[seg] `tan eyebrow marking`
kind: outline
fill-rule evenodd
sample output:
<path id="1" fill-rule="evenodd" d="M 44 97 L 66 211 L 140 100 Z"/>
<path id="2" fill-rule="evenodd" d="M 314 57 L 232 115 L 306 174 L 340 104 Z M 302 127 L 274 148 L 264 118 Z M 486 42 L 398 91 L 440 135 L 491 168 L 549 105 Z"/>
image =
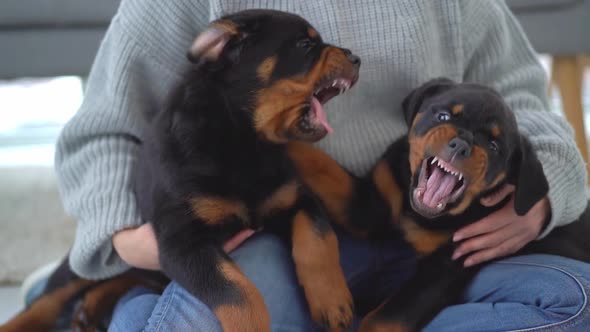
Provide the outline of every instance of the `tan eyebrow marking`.
<path id="1" fill-rule="evenodd" d="M 452 113 L 453 115 L 457 115 L 461 113 L 462 113 L 463 109 L 464 109 L 464 105 L 462 104 L 457 104 L 452 107 Z"/>
<path id="2" fill-rule="evenodd" d="M 494 138 L 500 137 L 501 131 L 500 127 L 496 124 L 494 124 L 491 129 L 491 133 Z"/>
<path id="3" fill-rule="evenodd" d="M 307 29 L 308 35 L 310 38 L 314 38 L 318 37 L 319 33 L 314 29 L 310 27 Z"/>

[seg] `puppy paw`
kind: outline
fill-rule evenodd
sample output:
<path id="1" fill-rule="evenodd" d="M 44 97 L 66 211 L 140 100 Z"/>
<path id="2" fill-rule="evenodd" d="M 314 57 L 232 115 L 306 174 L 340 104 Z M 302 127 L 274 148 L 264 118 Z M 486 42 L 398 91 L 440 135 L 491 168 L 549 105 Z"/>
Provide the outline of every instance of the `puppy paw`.
<path id="1" fill-rule="evenodd" d="M 337 282 L 327 280 L 324 282 L 319 282 L 312 285 L 305 285 L 307 299 L 312 317 L 314 320 L 330 331 L 342 331 L 347 328 L 352 324 L 354 313 L 354 309 L 352 296 L 344 280 Z"/>
<path id="2" fill-rule="evenodd" d="M 91 316 L 86 309 L 82 301 L 82 303 L 78 305 L 72 317 L 71 326 L 72 331 L 77 332 L 95 332 L 97 329 L 95 322 L 92 322 Z"/>

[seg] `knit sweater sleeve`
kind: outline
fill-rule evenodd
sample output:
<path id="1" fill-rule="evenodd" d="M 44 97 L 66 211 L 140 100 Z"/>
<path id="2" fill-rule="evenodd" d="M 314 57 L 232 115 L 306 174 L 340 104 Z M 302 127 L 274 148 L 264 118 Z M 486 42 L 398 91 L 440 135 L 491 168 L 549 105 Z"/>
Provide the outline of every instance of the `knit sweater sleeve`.
<path id="1" fill-rule="evenodd" d="M 73 271 L 84 277 L 94 279 L 105 278 L 122 272 L 129 268 L 112 247 L 111 238 L 114 233 L 120 230 L 140 225 L 142 221 L 138 213 L 132 188 L 132 174 L 138 148 L 141 141 L 141 128 L 147 113 L 155 112 L 163 106 L 167 95 L 173 85 L 180 79 L 183 66 L 187 66 L 185 53 L 197 32 L 205 26 L 209 19 L 208 3 L 203 1 L 179 0 L 124 0 L 112 22 L 101 44 L 90 73 L 83 102 L 78 112 L 65 126 L 58 140 L 55 164 L 60 191 L 66 211 L 78 221 L 75 241 L 70 252 L 70 261 Z"/>
<path id="2" fill-rule="evenodd" d="M 460 24 L 464 64 L 465 64 L 464 80 L 490 85 L 497 89 L 503 96 L 516 115 L 520 131 L 530 140 L 543 166 L 544 172 L 549 184 L 549 199 L 552 213 L 550 222 L 539 237 L 544 237 L 555 227 L 567 224 L 579 217 L 586 205 L 585 185 L 587 176 L 583 161 L 573 138 L 573 131 L 564 118 L 549 111 L 549 105 L 546 93 L 547 85 L 545 73 L 516 19 L 503 1 L 480 1 L 464 0 L 461 7 Z"/>

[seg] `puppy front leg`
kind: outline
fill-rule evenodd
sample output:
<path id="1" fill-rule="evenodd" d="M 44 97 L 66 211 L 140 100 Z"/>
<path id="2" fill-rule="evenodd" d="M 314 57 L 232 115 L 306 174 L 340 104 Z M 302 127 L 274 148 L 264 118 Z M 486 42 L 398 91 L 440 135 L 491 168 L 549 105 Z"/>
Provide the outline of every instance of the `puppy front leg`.
<path id="1" fill-rule="evenodd" d="M 338 244 L 336 236 L 327 221 L 312 217 L 303 210 L 299 210 L 295 215 L 292 226 L 292 252 L 298 279 L 303 288 L 310 310 L 313 319 L 332 331 L 340 331 L 352 324 L 353 314 L 353 301 L 340 264 Z"/>
<path id="2" fill-rule="evenodd" d="M 167 276 L 178 283 L 211 308 L 221 323 L 224 332 L 261 332 L 270 331 L 270 320 L 268 312 L 261 295 L 253 283 L 247 279 L 236 264 L 224 253 L 219 244 L 207 237 L 207 232 L 204 228 L 186 226 L 176 232 L 159 235 L 160 259 L 162 269 Z"/>

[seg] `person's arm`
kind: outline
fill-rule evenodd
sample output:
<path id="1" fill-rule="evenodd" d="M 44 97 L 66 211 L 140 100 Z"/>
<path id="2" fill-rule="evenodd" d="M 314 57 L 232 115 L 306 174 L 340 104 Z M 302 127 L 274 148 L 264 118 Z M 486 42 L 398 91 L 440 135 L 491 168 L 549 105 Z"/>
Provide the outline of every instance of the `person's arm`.
<path id="1" fill-rule="evenodd" d="M 499 91 L 514 112 L 521 132 L 530 140 L 543 167 L 549 186 L 549 192 L 545 204 L 538 204 L 524 219 L 506 211 L 501 211 L 483 220 L 457 232 L 457 238 L 471 238 L 458 249 L 462 255 L 475 251 L 475 263 L 510 254 L 532 240 L 546 236 L 554 227 L 564 225 L 573 221 L 582 213 L 587 201 L 585 191 L 587 174 L 580 153 L 576 146 L 571 128 L 564 118 L 550 111 L 547 95 L 547 82 L 546 75 L 536 55 L 516 19 L 503 1 L 481 1 L 463 0 L 459 20 L 463 46 L 464 81 L 489 85 Z M 510 228 L 497 228 L 500 221 Z"/>
<path id="2" fill-rule="evenodd" d="M 207 1 L 173 0 L 124 0 L 112 22 L 101 44 L 90 74 L 83 103 L 75 116 L 67 123 L 58 140 L 55 166 L 58 177 L 60 190 L 66 211 L 76 219 L 78 223 L 75 240 L 70 253 L 71 268 L 82 277 L 97 279 L 109 277 L 125 270 L 129 267 L 114 250 L 111 239 L 116 232 L 140 226 L 143 222 L 138 213 L 133 192 L 132 175 L 138 147 L 141 142 L 141 130 L 148 114 L 152 114 L 163 108 L 168 93 L 179 80 L 188 63 L 186 59 L 186 52 L 197 34 L 209 21 L 209 10 Z"/>

